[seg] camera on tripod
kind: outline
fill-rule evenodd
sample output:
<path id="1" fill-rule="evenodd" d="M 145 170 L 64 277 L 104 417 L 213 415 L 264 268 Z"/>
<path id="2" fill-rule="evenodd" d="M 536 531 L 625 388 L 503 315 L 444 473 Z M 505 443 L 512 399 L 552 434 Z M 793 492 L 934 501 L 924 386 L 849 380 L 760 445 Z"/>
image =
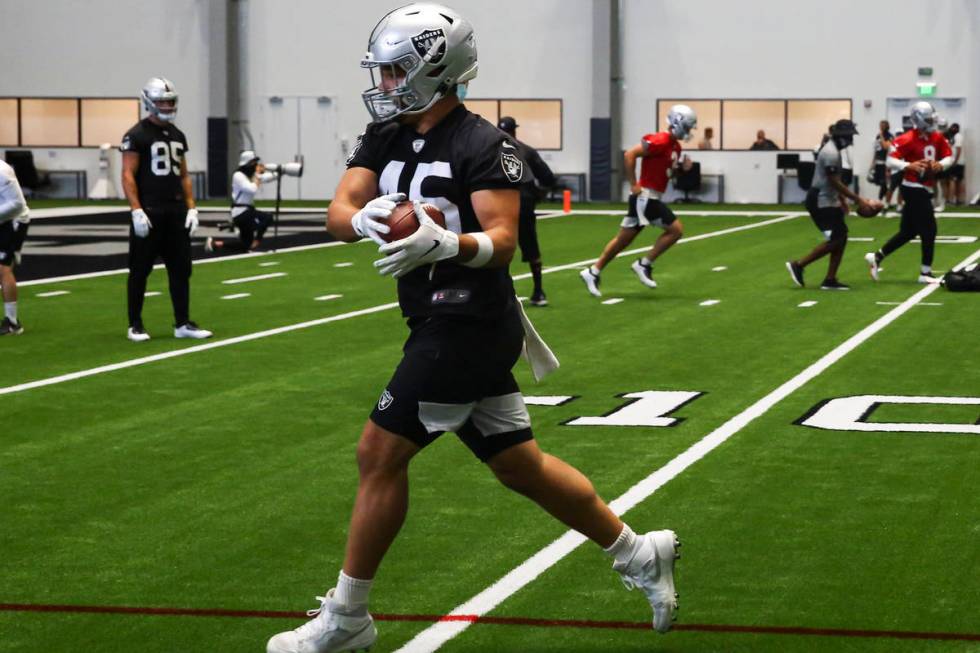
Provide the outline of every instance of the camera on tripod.
<path id="1" fill-rule="evenodd" d="M 283 164 L 273 163 L 265 163 L 264 167 L 267 172 L 277 173 L 281 176 L 302 177 L 304 165 L 302 161 L 296 161 Z"/>

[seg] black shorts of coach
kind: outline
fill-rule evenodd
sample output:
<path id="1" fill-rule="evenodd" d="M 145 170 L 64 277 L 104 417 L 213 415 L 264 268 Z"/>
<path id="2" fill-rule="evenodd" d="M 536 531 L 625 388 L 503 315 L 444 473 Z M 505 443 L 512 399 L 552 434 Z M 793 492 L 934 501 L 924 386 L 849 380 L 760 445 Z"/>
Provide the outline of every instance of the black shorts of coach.
<path id="1" fill-rule="evenodd" d="M 526 263 L 540 260 L 541 256 L 536 228 L 535 199 L 526 197 L 521 193 L 518 236 L 518 243 L 522 256 L 522 261 Z"/>
<path id="2" fill-rule="evenodd" d="M 0 223 L 0 265 L 13 267 L 16 261 L 16 255 L 21 249 L 27 234 L 29 223 L 19 223 L 15 230 L 13 219 Z"/>
<path id="3" fill-rule="evenodd" d="M 404 346 L 402 359 L 371 414 L 371 420 L 383 428 L 408 439 L 420 447 L 425 447 L 447 431 L 453 432 L 484 463 L 508 448 L 533 439 L 529 417 L 522 395 L 511 370 L 520 355 L 524 334 L 515 303 L 504 315 L 492 320 L 479 320 L 444 316 L 409 319 L 411 333 Z"/>
<path id="4" fill-rule="evenodd" d="M 819 207 L 816 189 L 811 189 L 807 195 L 805 206 L 815 225 L 824 235 L 828 242 L 842 241 L 846 242 L 848 231 L 843 210 L 840 206 L 828 207 Z"/>

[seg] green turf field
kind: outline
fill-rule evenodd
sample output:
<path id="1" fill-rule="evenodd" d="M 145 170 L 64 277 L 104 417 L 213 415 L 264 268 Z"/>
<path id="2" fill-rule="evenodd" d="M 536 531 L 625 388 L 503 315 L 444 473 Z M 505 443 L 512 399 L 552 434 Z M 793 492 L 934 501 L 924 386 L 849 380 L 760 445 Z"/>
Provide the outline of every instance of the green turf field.
<path id="1" fill-rule="evenodd" d="M 824 260 L 807 269 L 808 289 L 794 287 L 782 263 L 812 248 L 819 235 L 806 216 L 683 216 L 686 237 L 655 266 L 656 291 L 640 286 L 624 257 L 603 274 L 604 303 L 588 295 L 576 273 L 616 231 L 619 217 L 583 214 L 539 221 L 550 305 L 529 314 L 563 363 L 559 371 L 536 385 L 523 361 L 515 370 L 526 396 L 575 396 L 560 407 L 530 406 L 535 433 L 543 448 L 585 471 L 606 500 L 616 499 L 710 434 L 730 431 L 623 515 L 637 531 L 672 527 L 684 543 L 676 574 L 681 605 L 677 630 L 665 636 L 631 627 L 649 620 L 650 609 L 639 592 L 626 592 L 600 550 L 586 542 L 552 564 L 439 649 L 448 652 L 838 652 L 966 652 L 980 649 L 980 406 L 882 404 L 866 421 L 961 424 L 966 433 L 830 430 L 795 424 L 825 400 L 858 395 L 980 397 L 978 297 L 917 285 L 918 244 L 911 243 L 886 261 L 881 282 L 870 281 L 862 257 L 897 231 L 897 219 L 850 220 L 851 237 L 875 239 L 849 244 L 840 276 L 851 292 L 820 292 Z M 217 336 L 203 343 L 173 340 L 165 273 L 152 274 L 143 319 L 153 340 L 140 346 L 125 340 L 125 274 L 21 287 L 20 312 L 27 334 L 0 340 L 3 418 L 0 463 L 0 652 L 262 652 L 270 634 L 302 624 L 301 615 L 337 578 L 356 481 L 355 447 L 360 428 L 398 360 L 406 329 L 395 307 L 394 283 L 372 271 L 376 247 L 363 242 L 195 265 L 191 316 Z M 382 616 L 374 653 L 396 651 L 447 613 L 479 594 L 566 532 L 535 506 L 502 488 L 455 437 L 447 434 L 414 461 L 410 515 L 374 586 L 371 609 Z M 669 427 L 565 424 L 579 417 L 610 417 L 644 390 L 702 393 L 669 415 L 679 421 Z M 937 271 L 980 255 L 977 242 L 936 245 Z M 939 234 L 980 237 L 980 218 L 942 218 Z M 839 346 L 886 315 L 895 318 L 844 353 Z M 518 294 L 531 293 L 524 264 L 513 264 Z M 273 273 L 286 275 L 233 285 L 221 281 Z M 810 367 L 829 353 L 835 360 L 818 374 Z M 796 378 L 774 401 L 759 403 Z M 633 246 L 653 242 L 648 231 Z"/>

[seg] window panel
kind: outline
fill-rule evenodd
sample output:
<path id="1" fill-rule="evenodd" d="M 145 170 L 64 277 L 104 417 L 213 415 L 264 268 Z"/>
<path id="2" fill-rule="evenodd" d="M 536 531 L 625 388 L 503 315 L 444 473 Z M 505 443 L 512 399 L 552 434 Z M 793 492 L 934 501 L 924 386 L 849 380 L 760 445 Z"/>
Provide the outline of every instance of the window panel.
<path id="1" fill-rule="evenodd" d="M 139 101 L 135 99 L 83 99 L 81 118 L 82 146 L 99 146 L 104 143 L 115 145 L 119 144 L 123 135 L 139 120 Z"/>
<path id="2" fill-rule="evenodd" d="M 11 99 L 0 99 L 0 146 L 18 146 L 18 133 L 17 100 L 13 98 Z"/>
<path id="3" fill-rule="evenodd" d="M 562 149 L 562 109 L 560 100 L 500 100 L 500 116 L 512 116 L 518 124 L 517 136 L 520 140 L 537 149 Z"/>
<path id="4" fill-rule="evenodd" d="M 496 126 L 499 119 L 498 108 L 498 100 L 481 100 L 467 99 L 464 104 L 468 110 L 482 117 Z"/>
<path id="5" fill-rule="evenodd" d="M 847 100 L 789 100 L 787 118 L 788 127 L 787 142 L 787 149 L 810 150 L 818 146 L 829 125 L 842 118 L 851 119 L 851 102 Z"/>
<path id="6" fill-rule="evenodd" d="M 763 130 L 766 137 L 774 142 L 781 149 L 785 149 L 785 102 L 781 100 L 724 100 L 723 107 L 722 139 L 723 149 L 736 150 L 748 150 L 756 139 L 757 130 Z"/>
<path id="7" fill-rule="evenodd" d="M 22 99 L 21 104 L 22 134 L 21 146 L 78 146 L 78 102 L 74 99 Z"/>
<path id="8" fill-rule="evenodd" d="M 713 133 L 711 140 L 712 148 L 718 150 L 721 146 L 721 100 L 695 100 L 671 99 L 658 101 L 658 115 L 656 125 L 650 128 L 649 132 L 658 132 L 666 129 L 666 118 L 671 106 L 675 104 L 685 104 L 694 110 L 698 118 L 697 127 L 692 133 L 691 140 L 685 145 L 685 149 L 696 149 L 699 143 L 705 135 L 706 129 L 710 127 Z M 639 141 L 639 135 L 635 138 L 627 137 L 627 142 L 634 140 Z"/>

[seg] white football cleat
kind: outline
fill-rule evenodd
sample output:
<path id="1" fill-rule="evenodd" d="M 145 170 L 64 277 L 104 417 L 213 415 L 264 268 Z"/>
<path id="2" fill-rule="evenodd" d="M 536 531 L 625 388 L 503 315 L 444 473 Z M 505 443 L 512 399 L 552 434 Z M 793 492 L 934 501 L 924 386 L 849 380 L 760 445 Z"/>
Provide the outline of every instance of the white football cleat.
<path id="1" fill-rule="evenodd" d="M 277 634 L 270 639 L 267 645 L 267 653 L 336 653 L 369 649 L 377 639 L 377 632 L 372 618 L 364 606 L 353 612 L 344 612 L 339 604 L 333 601 L 334 589 L 331 589 L 325 597 L 316 597 L 321 603 L 319 608 L 307 612 L 313 619 L 296 629 Z"/>
<path id="2" fill-rule="evenodd" d="M 127 337 L 130 341 L 137 342 L 143 342 L 151 339 L 150 335 L 146 332 L 142 326 L 137 326 L 135 327 L 129 327 L 127 331 Z"/>
<path id="3" fill-rule="evenodd" d="M 872 279 L 878 281 L 879 277 L 879 273 L 881 269 L 880 264 L 874 252 L 869 252 L 863 257 L 869 266 L 869 272 Z"/>
<path id="4" fill-rule="evenodd" d="M 940 283 L 941 279 L 936 277 L 931 273 L 921 273 L 918 278 L 918 283 L 923 284 L 936 284 Z"/>
<path id="5" fill-rule="evenodd" d="M 200 328 L 195 322 L 189 321 L 175 328 L 174 333 L 174 338 L 206 339 L 212 337 L 213 333 L 207 330 Z"/>
<path id="6" fill-rule="evenodd" d="M 600 275 L 592 273 L 591 268 L 587 268 L 580 271 L 580 276 L 587 288 L 589 293 L 596 297 L 601 297 L 602 293 L 599 289 L 600 279 Z"/>
<path id="7" fill-rule="evenodd" d="M 680 545 L 673 530 L 650 531 L 638 537 L 634 557 L 626 564 L 614 563 L 612 568 L 621 575 L 624 586 L 630 590 L 639 587 L 646 596 L 653 610 L 653 627 L 657 632 L 666 633 L 672 627 L 678 607 L 673 576 L 675 560 L 679 555 L 676 550 Z"/>
<path id="8" fill-rule="evenodd" d="M 631 264 L 631 268 L 636 274 L 641 282 L 646 286 L 650 288 L 657 288 L 657 283 L 652 276 L 652 265 L 647 265 L 643 264 L 642 260 L 638 259 Z"/>

